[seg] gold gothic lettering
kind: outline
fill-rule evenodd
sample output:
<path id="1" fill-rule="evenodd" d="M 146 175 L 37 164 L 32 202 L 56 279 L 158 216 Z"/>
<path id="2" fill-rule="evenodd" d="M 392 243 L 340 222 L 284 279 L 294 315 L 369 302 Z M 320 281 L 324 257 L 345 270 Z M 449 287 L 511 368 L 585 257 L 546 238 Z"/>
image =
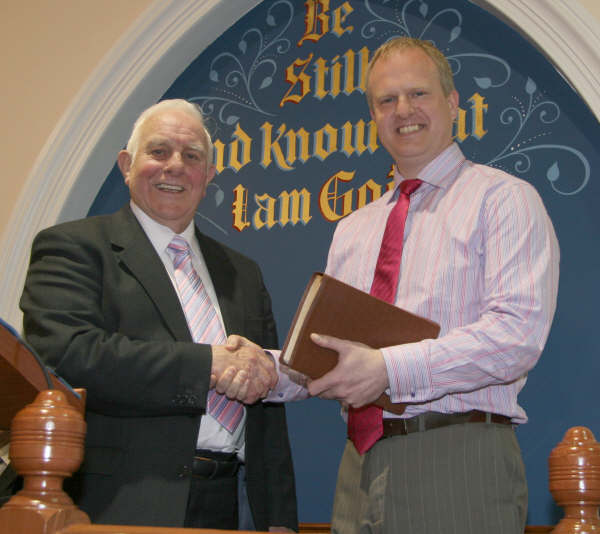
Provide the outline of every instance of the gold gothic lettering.
<path id="1" fill-rule="evenodd" d="M 477 140 L 481 140 L 483 136 L 485 136 L 488 131 L 484 129 L 483 122 L 483 118 L 488 109 L 488 105 L 485 101 L 485 98 L 476 92 L 467 100 L 472 103 L 471 109 L 472 111 L 472 134 Z"/>
<path id="2" fill-rule="evenodd" d="M 471 135 L 480 141 L 487 133 L 484 127 L 484 117 L 488 109 L 488 105 L 485 101 L 485 98 L 476 92 L 466 101 L 472 103 L 469 110 L 459 108 L 454 127 L 454 137 L 457 142 L 462 143 Z M 470 124 L 470 133 L 467 129 Z"/>
<path id="3" fill-rule="evenodd" d="M 305 0 L 305 6 L 306 10 L 304 19 L 305 23 L 305 31 L 303 37 L 297 42 L 298 48 L 306 41 L 316 42 L 322 38 L 326 33 L 330 31 L 330 15 L 326 14 L 330 11 L 330 0 Z M 347 17 L 353 12 L 353 9 L 348 1 L 346 1 L 333 11 L 333 23 L 331 32 L 339 38 L 345 33 L 351 33 L 353 30 L 353 26 L 342 27 L 342 24 L 346 22 Z"/>
<path id="4" fill-rule="evenodd" d="M 341 193 L 341 182 L 349 182 L 353 180 L 355 172 L 338 171 L 325 182 L 320 190 L 319 199 L 319 205 L 322 216 L 328 221 L 334 222 L 363 207 L 368 203 L 378 199 L 382 194 L 383 187 L 372 179 L 370 179 L 357 189 L 356 204 L 354 202 L 354 189 L 351 188 Z M 395 186 L 393 180 L 387 183 L 386 188 L 388 191 Z M 341 212 L 338 208 L 338 203 L 341 199 Z M 393 178 L 393 171 L 387 176 Z"/>
<path id="5" fill-rule="evenodd" d="M 341 152 L 348 157 L 355 153 L 360 156 L 367 148 L 371 154 L 378 148 L 377 139 L 377 131 L 375 123 L 372 119 L 367 126 L 361 118 L 354 126 L 348 121 L 342 125 L 342 141 Z M 368 126 L 368 137 L 367 144 L 365 144 L 365 127 Z"/>
<path id="6" fill-rule="evenodd" d="M 251 161 L 251 149 L 252 139 L 243 131 L 238 122 L 232 136 L 234 140 L 230 145 L 230 148 L 228 166 L 237 172 L 244 166 Z"/>
<path id="7" fill-rule="evenodd" d="M 279 195 L 279 218 L 276 219 L 277 209 L 276 211 L 277 200 L 268 194 L 254 195 L 255 201 L 258 208 L 253 217 L 253 227 L 258 230 L 266 226 L 270 230 L 276 223 L 283 227 L 290 223 L 294 226 L 301 221 L 305 226 L 310 220 L 310 202 L 311 194 L 304 188 L 299 192 L 295 189 L 290 192 L 284 191 Z M 264 214 L 264 218 L 260 217 Z"/>
<path id="8" fill-rule="evenodd" d="M 311 134 L 301 127 L 298 131 L 289 129 L 284 122 L 277 128 L 275 138 L 273 133 L 275 126 L 267 121 L 260 128 L 263 134 L 262 145 L 262 154 L 260 164 L 264 169 L 275 163 L 281 170 L 291 171 L 298 160 L 304 163 L 311 157 L 315 157 L 322 161 L 335 152 L 341 151 L 348 157 L 353 154 L 360 155 L 367 150 L 371 153 L 378 149 L 376 125 L 372 119 L 367 124 L 361 119 L 354 125 L 347 121 L 341 128 L 341 147 L 339 142 L 340 134 L 336 128 L 328 123 Z"/>
<path id="9" fill-rule="evenodd" d="M 272 133 L 273 125 L 266 121 L 260 128 L 263 134 L 262 153 L 261 164 L 265 169 L 273 162 L 272 155 L 274 156 L 277 166 L 283 170 L 290 170 L 293 168 L 286 161 L 279 142 L 286 129 L 286 124 L 281 124 L 277 131 L 278 135 L 274 141 L 272 139 Z"/>
<path id="10" fill-rule="evenodd" d="M 305 6 L 306 10 L 304 19 L 305 23 L 305 31 L 303 37 L 298 41 L 297 45 L 300 47 L 307 40 L 315 43 L 329 31 L 329 15 L 325 14 L 329 11 L 329 0 L 305 0 Z M 321 10 L 319 13 L 319 6 Z"/>
<path id="11" fill-rule="evenodd" d="M 279 195 L 278 200 L 266 193 L 260 195 L 254 194 L 254 200 L 257 208 L 252 217 L 252 225 L 254 229 L 259 230 L 265 228 L 269 229 L 278 223 L 282 228 L 289 224 L 293 226 L 299 223 L 306 225 L 313 218 L 310 214 L 311 200 L 311 194 L 305 187 L 299 191 L 295 189 L 290 192 L 284 191 Z M 234 201 L 232 206 L 233 220 L 233 227 L 240 232 L 249 227 L 247 206 L 248 190 L 239 183 L 234 189 Z"/>
<path id="12" fill-rule="evenodd" d="M 364 93 L 366 85 L 366 74 L 369 58 L 369 51 L 366 46 L 356 52 L 349 48 L 342 56 L 336 55 L 331 60 L 320 57 L 315 59 L 312 63 L 314 71 L 314 76 L 308 73 L 308 67 L 314 57 L 312 53 L 305 59 L 297 58 L 287 67 L 285 81 L 291 85 L 278 105 L 282 108 L 286 102 L 297 104 L 312 91 L 315 99 L 322 100 L 328 95 L 335 99 L 341 92 L 348 96 L 357 91 Z"/>
<path id="13" fill-rule="evenodd" d="M 322 161 L 338 151 L 349 157 L 353 155 L 360 156 L 366 151 L 372 154 L 379 148 L 376 125 L 372 119 L 367 123 L 361 119 L 355 123 L 346 122 L 338 128 L 328 123 L 311 133 L 302 128 L 289 130 L 284 122 L 278 127 L 267 121 L 260 127 L 262 134 L 262 141 L 260 157 L 260 165 L 266 169 L 274 162 L 281 170 L 289 171 L 293 170 L 297 162 L 306 163 L 312 156 Z M 228 168 L 237 172 L 259 155 L 252 152 L 253 140 L 238 122 L 232 135 L 232 141 L 226 145 L 220 140 L 215 140 L 215 163 L 218 174 Z M 467 101 L 472 104 L 467 110 L 459 108 L 454 127 L 454 139 L 461 144 L 471 135 L 480 141 L 487 133 L 484 122 L 488 107 L 485 98 L 478 93 L 474 93 Z"/>
<path id="14" fill-rule="evenodd" d="M 252 139 L 242 128 L 238 122 L 232 135 L 233 141 L 226 145 L 218 139 L 214 141 L 215 157 L 215 164 L 217 173 L 221 173 L 226 168 L 230 168 L 236 172 L 247 164 L 251 162 Z M 225 167 L 225 159 L 228 154 L 227 165 Z"/>
<path id="15" fill-rule="evenodd" d="M 342 26 L 348 16 L 354 11 L 349 2 L 347 0 L 339 7 L 334 10 L 334 19 L 333 26 L 331 31 L 339 38 L 345 33 L 350 33 L 354 30 L 353 26 L 348 26 L 344 28 Z"/>
<path id="16" fill-rule="evenodd" d="M 233 227 L 240 232 L 251 226 L 254 230 L 270 229 L 277 224 L 281 227 L 300 224 L 306 225 L 312 220 L 311 209 L 312 195 L 305 187 L 300 190 L 282 191 L 277 198 L 267 193 L 253 195 L 254 201 L 254 211 L 251 215 L 252 223 L 249 222 L 250 213 L 248 207 L 248 189 L 239 184 L 233 189 L 234 199 L 232 206 L 233 220 Z M 394 187 L 393 180 L 384 185 L 380 185 L 372 179 L 366 181 L 355 192 L 354 187 L 342 192 L 343 183 L 350 182 L 354 179 L 355 171 L 344 171 L 340 170 L 325 181 L 319 192 L 319 208 L 324 220 L 334 222 L 373 201 L 380 198 L 384 189 L 389 190 Z M 391 171 L 387 178 L 394 177 Z"/>
<path id="17" fill-rule="evenodd" d="M 273 227 L 275 223 L 275 199 L 266 193 L 259 195 L 254 195 L 255 202 L 258 207 L 253 216 L 253 227 L 258 230 L 259 230 L 265 226 L 269 229 Z M 260 217 L 264 213 L 264 219 Z"/>
<path id="18" fill-rule="evenodd" d="M 325 126 L 315 132 L 315 155 L 319 160 L 324 161 L 328 156 L 337 151 L 337 130 L 327 123 Z M 327 139 L 327 143 L 325 143 L 325 139 Z"/>
<path id="19" fill-rule="evenodd" d="M 238 184 L 234 189 L 234 200 L 232 207 L 233 220 L 232 225 L 239 233 L 250 225 L 247 219 L 247 189 L 240 184 Z"/>
<path id="20" fill-rule="evenodd" d="M 333 222 L 338 220 L 352 212 L 352 206 L 353 188 L 343 193 L 338 193 L 339 183 L 352 181 L 356 171 L 349 172 L 343 171 L 339 171 L 328 179 L 321 188 L 319 195 L 319 205 L 321 213 L 327 221 Z M 341 198 L 342 204 L 341 214 L 338 210 L 338 202 Z"/>
<path id="21" fill-rule="evenodd" d="M 313 56 L 312 52 L 305 60 L 298 58 L 286 68 L 286 76 L 285 81 L 291 85 L 278 105 L 281 107 L 287 102 L 298 103 L 310 92 L 310 86 L 311 76 L 305 73 L 305 71 Z M 298 82 L 300 82 L 299 93 L 292 94 L 292 91 Z M 302 67 L 298 75 L 296 75 L 295 67 Z"/>
<path id="22" fill-rule="evenodd" d="M 310 221 L 311 217 L 310 212 L 311 194 L 306 188 L 302 188 L 300 192 L 295 189 L 290 192 L 283 191 L 279 196 L 280 205 L 279 208 L 279 224 L 283 227 L 290 223 L 294 226 L 300 222 L 305 225 Z"/>

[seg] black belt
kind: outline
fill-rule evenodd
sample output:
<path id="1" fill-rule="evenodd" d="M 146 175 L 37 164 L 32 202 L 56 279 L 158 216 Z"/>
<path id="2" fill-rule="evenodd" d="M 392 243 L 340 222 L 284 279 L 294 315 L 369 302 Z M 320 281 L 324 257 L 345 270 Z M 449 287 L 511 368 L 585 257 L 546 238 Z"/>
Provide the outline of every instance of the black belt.
<path id="1" fill-rule="evenodd" d="M 193 459 L 192 468 L 192 475 L 195 476 L 209 479 L 222 478 L 228 478 L 236 476 L 240 463 L 236 453 L 230 453 L 216 452 L 208 450 L 196 450 L 196 454 Z"/>
<path id="2" fill-rule="evenodd" d="M 507 425 L 511 425 L 511 419 L 507 416 L 489 413 L 476 410 L 463 413 L 458 413 L 446 414 L 434 412 L 427 412 L 411 418 L 401 419 L 403 418 L 383 419 L 383 435 L 381 439 L 398 435 L 405 435 L 416 432 L 421 432 L 452 425 L 468 423 L 493 423 Z"/>

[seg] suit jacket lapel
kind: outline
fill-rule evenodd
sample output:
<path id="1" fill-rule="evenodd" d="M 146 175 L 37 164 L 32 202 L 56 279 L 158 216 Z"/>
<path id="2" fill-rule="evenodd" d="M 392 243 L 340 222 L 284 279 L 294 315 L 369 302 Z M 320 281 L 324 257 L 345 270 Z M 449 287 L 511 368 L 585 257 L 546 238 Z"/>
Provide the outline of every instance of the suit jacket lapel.
<path id="1" fill-rule="evenodd" d="M 243 332 L 244 322 L 243 302 L 240 301 L 240 297 L 236 295 L 237 290 L 236 286 L 237 274 L 234 266 L 222 245 L 204 235 L 196 227 L 196 235 L 216 293 L 225 326 L 226 334 L 238 334 Z"/>
<path id="2" fill-rule="evenodd" d="M 176 340 L 192 341 L 185 316 L 174 288 L 161 260 L 139 223 L 127 204 L 115 216 L 111 237 L 113 248 L 120 262 L 130 271 L 150 297 L 166 325 Z"/>

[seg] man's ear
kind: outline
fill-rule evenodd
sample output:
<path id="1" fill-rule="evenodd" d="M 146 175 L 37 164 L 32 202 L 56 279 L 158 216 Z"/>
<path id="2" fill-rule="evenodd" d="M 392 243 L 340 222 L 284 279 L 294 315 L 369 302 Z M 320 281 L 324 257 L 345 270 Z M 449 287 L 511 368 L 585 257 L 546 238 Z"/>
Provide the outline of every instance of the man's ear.
<path id="1" fill-rule="evenodd" d="M 450 110 L 452 120 L 456 120 L 458 114 L 459 96 L 458 91 L 454 90 L 448 95 L 447 100 Z"/>
<path id="2" fill-rule="evenodd" d="M 117 162 L 118 166 L 124 178 L 125 183 L 128 184 L 129 174 L 131 167 L 132 160 L 131 156 L 127 150 L 123 150 L 118 153 Z"/>
<path id="3" fill-rule="evenodd" d="M 367 102 L 371 119 L 374 121 L 375 119 L 374 112 L 372 104 L 372 102 L 369 98 Z"/>
<path id="4" fill-rule="evenodd" d="M 207 173 L 207 179 L 206 184 L 210 183 L 213 179 L 215 175 L 216 171 L 216 166 L 212 165 L 208 168 Z"/>

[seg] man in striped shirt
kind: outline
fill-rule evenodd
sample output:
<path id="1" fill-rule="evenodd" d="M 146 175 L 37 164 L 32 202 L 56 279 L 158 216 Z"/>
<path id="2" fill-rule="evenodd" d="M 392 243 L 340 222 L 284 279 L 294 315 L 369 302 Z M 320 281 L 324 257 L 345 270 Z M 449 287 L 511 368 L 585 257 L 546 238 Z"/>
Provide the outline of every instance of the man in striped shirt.
<path id="1" fill-rule="evenodd" d="M 386 391 L 394 402 L 408 405 L 400 418 L 383 411 L 383 436 L 363 455 L 348 441 L 340 467 L 331 531 L 338 533 L 388 532 L 412 534 L 454 532 L 461 534 L 523 533 L 527 509 L 527 488 L 523 464 L 513 427 L 528 420 L 516 399 L 546 342 L 556 305 L 559 251 L 553 227 L 537 192 L 530 184 L 496 169 L 467 161 L 451 135 L 458 108 L 458 97 L 447 60 L 432 44 L 415 39 L 399 38 L 385 43 L 373 56 L 367 76 L 367 100 L 382 144 L 394 159 L 396 188 L 339 222 L 330 249 L 325 272 L 366 292 L 370 290 L 387 219 L 396 201 L 400 184 L 406 180 L 421 179 L 421 184 L 410 197 L 397 290 L 391 301 L 400 307 L 438 322 L 442 329 L 437 339 L 379 349 L 324 336 L 313 336 L 314 342 L 337 351 L 341 359 L 333 371 L 309 384 L 310 394 L 341 401 L 345 408 L 364 408 Z"/>

